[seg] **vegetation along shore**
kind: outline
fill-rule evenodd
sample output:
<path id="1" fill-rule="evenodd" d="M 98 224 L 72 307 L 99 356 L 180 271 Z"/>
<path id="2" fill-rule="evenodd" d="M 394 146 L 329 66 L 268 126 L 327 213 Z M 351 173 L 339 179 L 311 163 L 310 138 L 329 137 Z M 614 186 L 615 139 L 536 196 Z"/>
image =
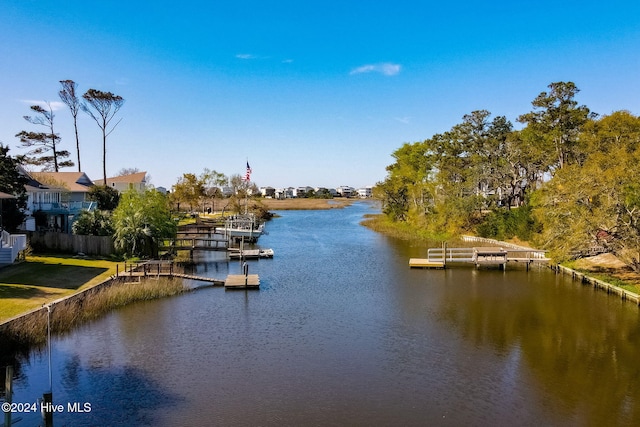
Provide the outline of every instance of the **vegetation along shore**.
<path id="1" fill-rule="evenodd" d="M 422 141 L 405 144 L 393 152 L 394 163 L 387 167 L 387 176 L 373 191 L 382 202 L 384 218 L 366 221 L 368 225 L 398 235 L 420 236 L 430 240 L 446 240 L 462 234 L 471 234 L 501 240 L 517 239 L 546 250 L 555 262 L 568 263 L 590 256 L 609 254 L 622 263 L 614 267 L 609 263 L 588 267 L 595 273 L 619 280 L 636 293 L 640 279 L 640 143 L 640 118 L 627 111 L 616 111 L 602 117 L 576 101 L 579 90 L 573 82 L 554 82 L 532 101 L 532 110 L 518 116 L 519 130 L 504 116 L 494 116 L 486 110 L 473 111 L 449 130 Z"/>

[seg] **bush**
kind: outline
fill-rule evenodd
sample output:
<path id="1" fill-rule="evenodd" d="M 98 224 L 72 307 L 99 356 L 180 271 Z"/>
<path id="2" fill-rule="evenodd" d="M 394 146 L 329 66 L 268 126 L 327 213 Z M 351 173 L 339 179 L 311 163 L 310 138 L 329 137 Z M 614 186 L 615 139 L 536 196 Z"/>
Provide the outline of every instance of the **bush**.
<path id="1" fill-rule="evenodd" d="M 529 241 L 539 230 L 540 226 L 533 218 L 531 214 L 531 208 L 528 204 L 521 207 L 508 210 L 504 209 L 495 210 L 489 213 L 477 227 L 477 232 L 480 237 L 491 238 L 501 240 L 517 237 L 522 240 Z"/>

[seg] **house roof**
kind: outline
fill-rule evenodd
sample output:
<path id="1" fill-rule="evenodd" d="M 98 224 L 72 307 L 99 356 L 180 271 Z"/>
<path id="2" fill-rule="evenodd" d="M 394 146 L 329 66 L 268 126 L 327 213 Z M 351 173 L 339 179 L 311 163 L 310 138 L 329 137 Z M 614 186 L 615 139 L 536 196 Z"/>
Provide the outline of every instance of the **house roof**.
<path id="1" fill-rule="evenodd" d="M 146 172 L 140 172 L 132 174 L 119 176 L 115 177 L 107 178 L 107 183 L 141 183 L 145 182 Z M 97 185 L 103 185 L 103 179 L 93 181 Z"/>
<path id="2" fill-rule="evenodd" d="M 30 172 L 29 175 L 37 182 L 30 182 L 28 186 L 40 189 L 47 188 L 61 188 L 73 192 L 88 192 L 93 185 L 93 183 L 89 177 L 83 172 Z"/>

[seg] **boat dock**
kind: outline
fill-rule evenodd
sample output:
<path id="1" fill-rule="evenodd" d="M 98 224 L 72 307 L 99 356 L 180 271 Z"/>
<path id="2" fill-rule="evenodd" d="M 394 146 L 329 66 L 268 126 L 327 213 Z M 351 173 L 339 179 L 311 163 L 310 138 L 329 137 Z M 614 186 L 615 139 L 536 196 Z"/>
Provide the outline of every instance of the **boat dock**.
<path id="1" fill-rule="evenodd" d="M 246 275 L 228 275 L 224 283 L 225 289 L 259 289 L 260 283 L 259 275 L 255 274 L 250 274 Z"/>
<path id="2" fill-rule="evenodd" d="M 497 266 L 503 270 L 508 263 L 520 262 L 518 263 L 525 263 L 528 269 L 530 264 L 550 261 L 545 256 L 545 252 L 541 250 L 529 249 L 524 248 L 520 249 L 497 247 L 444 248 L 432 248 L 427 250 L 427 258 L 411 258 L 408 265 L 412 268 L 444 268 L 449 264 L 475 264 L 476 268 L 483 266 Z"/>
<path id="3" fill-rule="evenodd" d="M 227 289 L 259 289 L 260 285 L 259 274 L 235 275 L 229 275 L 223 280 L 191 274 L 180 271 L 182 269 L 176 267 L 174 263 L 170 261 L 148 261 L 139 263 L 125 263 L 124 269 L 121 270 L 118 264 L 114 278 L 118 278 L 127 281 L 140 281 L 145 278 L 151 278 L 155 279 L 160 277 L 179 278 L 210 283 L 210 286 L 223 286 Z"/>

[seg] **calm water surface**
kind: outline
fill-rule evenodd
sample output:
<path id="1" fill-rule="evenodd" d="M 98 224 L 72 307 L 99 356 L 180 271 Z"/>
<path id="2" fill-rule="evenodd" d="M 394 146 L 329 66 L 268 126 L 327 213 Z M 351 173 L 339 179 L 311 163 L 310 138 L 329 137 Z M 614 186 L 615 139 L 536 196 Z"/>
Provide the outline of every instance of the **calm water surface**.
<path id="1" fill-rule="evenodd" d="M 174 298 L 132 305 L 53 341 L 54 403 L 91 402 L 91 413 L 56 415 L 55 425 L 194 426 L 371 425 L 640 425 L 640 329 L 639 308 L 540 268 L 529 272 L 511 267 L 505 272 L 489 269 L 409 270 L 408 258 L 425 255 L 425 249 L 387 238 L 358 225 L 364 214 L 372 212 L 371 205 L 363 203 L 338 211 L 286 211 L 269 223 L 260 245 L 275 249 L 275 259 L 250 262 L 250 273 L 261 274 L 261 291 L 226 291 L 220 288 L 204 289 Z M 34 352 L 15 384 L 15 402 L 33 402 L 47 387 L 47 358 Z M 216 254 L 210 254 L 199 267 L 199 274 L 222 278 L 242 270 L 238 262 L 215 261 Z M 39 425 L 38 417 L 25 415 L 19 425 Z"/>

